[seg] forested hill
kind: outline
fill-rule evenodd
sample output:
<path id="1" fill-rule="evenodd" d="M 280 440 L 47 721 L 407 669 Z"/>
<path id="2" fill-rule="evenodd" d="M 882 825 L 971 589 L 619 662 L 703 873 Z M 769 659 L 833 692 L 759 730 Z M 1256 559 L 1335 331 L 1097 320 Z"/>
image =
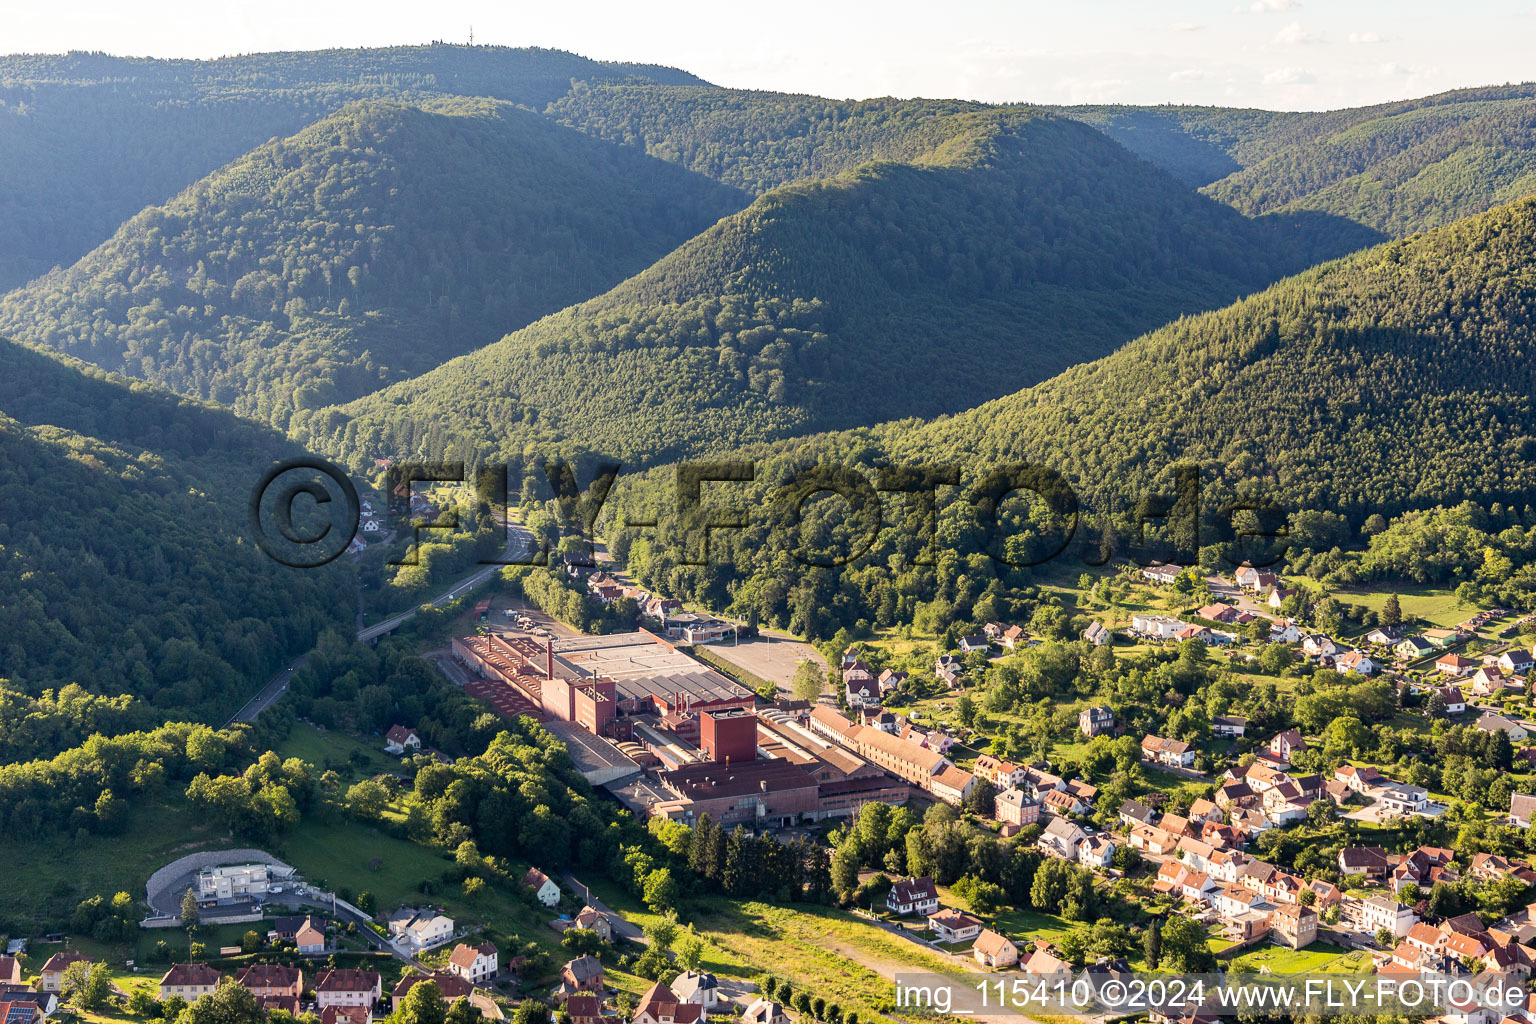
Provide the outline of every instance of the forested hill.
<path id="1" fill-rule="evenodd" d="M 1458 101 L 1398 107 L 1292 145 L 1278 146 L 1255 163 L 1207 187 L 1207 193 L 1247 213 L 1317 211 L 1343 217 L 1399 238 L 1536 193 L 1536 85 L 1513 87 L 1503 96 L 1469 96 Z"/>
<path id="2" fill-rule="evenodd" d="M 1094 363 L 1073 368 L 1050 381 L 955 417 L 876 432 L 879 448 L 898 460 L 1030 460 L 1057 469 L 1100 507 L 1128 508 L 1182 459 L 1203 463 L 1208 483 L 1230 491 L 1249 486 L 1287 507 L 1338 509 L 1359 516 L 1461 500 L 1526 502 L 1536 496 L 1536 201 L 1527 199 L 1407 240 L 1390 243 L 1299 275 L 1223 310 L 1175 322 Z M 865 437 L 833 443 L 833 447 L 867 449 Z"/>
<path id="3" fill-rule="evenodd" d="M 650 83 L 579 83 L 545 110 L 549 117 L 600 138 L 634 147 L 757 195 L 800 180 L 832 177 L 874 160 L 914 161 L 925 156 L 946 141 L 969 130 L 967 122 L 951 115 L 988 111 L 989 105 L 957 100 L 896 100 L 841 101 L 815 96 L 697 86 L 669 86 Z"/>
<path id="4" fill-rule="evenodd" d="M 34 695 L 74 683 L 102 695 L 134 694 L 149 702 L 158 716 L 222 721 L 294 653 L 309 649 L 322 626 L 348 625 L 354 600 L 350 569 L 340 564 L 309 572 L 277 566 L 247 540 L 247 496 L 271 463 L 298 451 L 268 430 L 209 407 L 11 342 L 0 340 L 0 673 L 12 687 Z"/>
<path id="5" fill-rule="evenodd" d="M 1128 148 L 1194 186 L 1213 186 L 1210 192 L 1251 214 L 1272 210 L 1326 185 L 1363 172 L 1443 131 L 1522 105 L 1536 95 L 1536 85 L 1528 83 L 1464 89 L 1370 106 L 1314 112 L 1286 112 L 1251 109 L 1173 105 L 1148 106 L 1092 105 L 1048 108 L 1096 126 Z M 1362 221 L 1385 231 L 1387 222 Z M 1350 210 L 1315 206 L 1338 214 Z"/>
<path id="6" fill-rule="evenodd" d="M 249 416 L 283 427 L 294 413 L 354 398 L 428 369 L 563 307 L 607 289 L 747 201 L 740 193 L 683 169 L 589 137 L 502 101 L 453 98 L 412 105 L 387 100 L 358 104 L 254 151 L 165 204 L 141 212 L 73 267 L 44 277 L 0 300 L 0 331 L 199 397 L 211 398 Z"/>
<path id="7" fill-rule="evenodd" d="M 68 266 L 143 207 L 164 202 L 200 178 L 272 138 L 287 135 L 356 99 L 455 94 L 496 97 L 539 109 L 569 89 L 572 79 L 595 82 L 641 79 L 672 84 L 698 83 L 696 77 L 674 69 L 594 61 L 561 51 L 441 45 L 249 55 L 205 61 L 122 58 L 93 53 L 0 56 L 0 242 L 0 290 L 15 287 L 57 265 Z"/>
<path id="8" fill-rule="evenodd" d="M 295 418 L 299 438 L 356 460 L 452 454 L 468 458 L 577 448 L 640 462 L 807 431 L 964 409 L 1103 353 L 1179 313 L 1217 306 L 1313 261 L 1273 223 L 1256 224 L 1192 192 L 1082 123 L 1051 116 L 1011 112 L 952 115 L 963 123 L 944 127 L 945 142 L 913 164 L 874 163 L 830 180 L 796 184 L 769 193 L 607 294 L 552 316 L 492 346 L 344 408 Z"/>

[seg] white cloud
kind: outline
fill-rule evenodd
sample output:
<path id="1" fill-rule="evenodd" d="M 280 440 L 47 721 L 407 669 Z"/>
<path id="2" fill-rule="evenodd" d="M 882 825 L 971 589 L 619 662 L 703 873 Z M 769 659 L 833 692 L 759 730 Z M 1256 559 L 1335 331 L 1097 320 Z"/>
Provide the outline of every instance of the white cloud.
<path id="1" fill-rule="evenodd" d="M 1253 0 L 1247 7 L 1239 6 L 1233 8 L 1234 13 L 1266 14 L 1298 9 L 1302 6 L 1299 0 Z"/>
<path id="2" fill-rule="evenodd" d="M 1213 73 L 1202 69 L 1186 69 L 1170 73 L 1167 81 L 1178 83 L 1203 81 L 1212 79 L 1216 77 Z"/>
<path id="3" fill-rule="evenodd" d="M 1386 41 L 1385 37 L 1379 33 L 1372 31 L 1373 32 L 1351 33 L 1348 37 L 1348 42 L 1352 44 L 1365 45 L 1379 44 Z"/>
<path id="4" fill-rule="evenodd" d="M 1317 81 L 1315 74 L 1305 68 L 1293 67 L 1284 67 L 1265 74 L 1262 81 L 1266 85 L 1299 85 L 1312 84 Z"/>
<path id="5" fill-rule="evenodd" d="M 1203 30 L 1205 26 L 1201 24 L 1192 22 L 1178 22 L 1170 25 L 1169 27 L 1172 31 L 1179 32 L 1194 32 Z"/>
<path id="6" fill-rule="evenodd" d="M 1293 21 L 1276 34 L 1273 41 L 1278 45 L 1287 46 L 1305 45 L 1320 42 L 1322 37 L 1303 28 L 1299 22 Z"/>

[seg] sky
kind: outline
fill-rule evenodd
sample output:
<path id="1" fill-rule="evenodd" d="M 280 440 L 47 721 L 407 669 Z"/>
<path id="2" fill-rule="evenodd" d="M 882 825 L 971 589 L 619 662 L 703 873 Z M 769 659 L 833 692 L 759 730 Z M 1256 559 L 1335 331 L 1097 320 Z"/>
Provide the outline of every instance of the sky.
<path id="1" fill-rule="evenodd" d="M 0 0 L 0 53 L 99 50 L 121 55 L 206 58 L 245 52 L 470 40 L 480 43 L 559 48 L 596 58 L 678 66 L 719 85 L 854 98 L 888 96 L 956 97 L 990 102 L 1211 104 L 1286 109 L 1325 109 L 1374 103 L 1463 87 L 1536 79 L 1536 0 L 1396 0 L 1187 0 L 1179 3 L 1119 0 L 986 0 L 849 2 L 845 0 L 581 2 L 341 0 L 151 0 L 130 4 L 117 0 Z"/>

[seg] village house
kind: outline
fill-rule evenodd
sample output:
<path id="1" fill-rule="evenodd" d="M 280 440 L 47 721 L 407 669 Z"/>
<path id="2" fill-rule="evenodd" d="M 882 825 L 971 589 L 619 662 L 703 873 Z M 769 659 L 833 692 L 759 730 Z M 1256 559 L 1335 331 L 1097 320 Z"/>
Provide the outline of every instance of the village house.
<path id="1" fill-rule="evenodd" d="M 1418 919 L 1411 907 L 1398 903 L 1396 899 L 1383 895 L 1363 901 L 1360 906 L 1360 925 L 1362 932 L 1373 933 L 1385 927 L 1396 938 L 1404 937 Z"/>
<path id="2" fill-rule="evenodd" d="M 315 987 L 317 1006 L 321 1009 L 332 1006 L 372 1006 L 382 999 L 382 981 L 379 972 L 359 970 L 329 970 L 322 973 Z"/>
<path id="3" fill-rule="evenodd" d="M 1509 826 L 1525 829 L 1529 829 L 1533 820 L 1536 816 L 1536 795 L 1518 794 L 1513 794 L 1511 798 L 1511 805 L 1508 817 Z"/>
<path id="4" fill-rule="evenodd" d="M 455 946 L 447 963 L 447 970 L 475 985 L 485 984 L 498 973 L 498 951 L 494 944 L 486 942 L 475 946 L 462 943 Z"/>
<path id="5" fill-rule="evenodd" d="M 1341 673 L 1368 676 L 1374 675 L 1378 668 L 1377 664 L 1363 652 L 1357 650 L 1353 650 L 1338 656 L 1335 660 L 1335 669 Z"/>
<path id="6" fill-rule="evenodd" d="M 1252 807 L 1260 803 L 1261 798 L 1245 780 L 1233 779 L 1223 784 L 1217 791 L 1215 801 L 1222 809 L 1229 812 L 1236 808 Z"/>
<path id="7" fill-rule="evenodd" d="M 603 993 L 605 982 L 603 968 L 597 957 L 587 954 L 567 962 L 561 969 L 561 983 L 558 990 L 568 995 L 573 993 L 584 992 Z"/>
<path id="8" fill-rule="evenodd" d="M 973 763 L 973 774 L 988 781 L 1001 789 L 1020 787 L 1027 774 L 1026 768 L 997 758 L 988 754 L 980 754 Z"/>
<path id="9" fill-rule="evenodd" d="M 1082 709 L 1079 713 L 1078 719 L 1080 732 L 1089 738 L 1113 731 L 1115 724 L 1115 717 L 1112 709 L 1106 706 L 1096 706 Z"/>
<path id="10" fill-rule="evenodd" d="M 681 1004 L 698 1005 L 702 1010 L 701 1019 L 707 1019 L 709 1010 L 716 1008 L 720 999 L 720 988 L 718 978 L 710 972 L 686 970 L 674 978 L 670 987 Z"/>
<path id="11" fill-rule="evenodd" d="M 1151 856 L 1164 856 L 1175 851 L 1180 837 L 1152 825 L 1138 825 L 1131 828 L 1127 843 L 1134 849 Z"/>
<path id="12" fill-rule="evenodd" d="M 1475 727 L 1479 730 L 1484 732 L 1503 731 L 1512 743 L 1521 743 L 1529 737 L 1529 731 L 1519 722 L 1493 712 L 1485 712 L 1475 721 Z"/>
<path id="13" fill-rule="evenodd" d="M 1301 633 L 1299 626 L 1293 621 L 1288 620 L 1282 623 L 1276 623 L 1271 626 L 1269 638 L 1269 643 L 1293 644 L 1300 641 Z"/>
<path id="14" fill-rule="evenodd" d="M 1436 669 L 1441 673 L 1451 678 L 1461 678 L 1473 674 L 1479 667 L 1478 662 L 1455 653 L 1440 656 L 1435 662 Z"/>
<path id="15" fill-rule="evenodd" d="M 1152 824 L 1158 816 L 1153 809 L 1134 799 L 1126 799 L 1118 810 L 1119 821 L 1129 827 Z"/>
<path id="16" fill-rule="evenodd" d="M 1188 744 L 1182 741 L 1167 739 L 1148 734 L 1143 740 L 1141 746 L 1143 759 L 1174 767 L 1186 768 L 1193 764 L 1195 753 Z"/>
<path id="17" fill-rule="evenodd" d="M 898 916 L 916 914 L 926 918 L 938 909 L 938 896 L 935 885 L 929 876 L 920 876 L 895 881 L 888 893 L 886 899 L 887 909 Z"/>
<path id="18" fill-rule="evenodd" d="M 572 920 L 572 927 L 589 930 L 595 933 L 603 942 L 612 942 L 614 937 L 613 925 L 608 915 L 590 906 L 584 906 Z"/>
<path id="19" fill-rule="evenodd" d="M 447 941 L 453 936 L 454 921 L 433 909 L 421 909 L 400 907 L 386 919 L 386 927 L 395 945 L 402 949 L 418 953 Z"/>
<path id="20" fill-rule="evenodd" d="M 1378 799 L 1382 806 L 1390 813 L 1406 815 L 1423 812 L 1428 806 L 1428 789 L 1403 783 L 1389 782 L 1380 789 Z"/>
<path id="21" fill-rule="evenodd" d="M 973 944 L 972 951 L 974 959 L 983 966 L 995 969 L 1010 968 L 1018 963 L 1019 953 L 1017 945 L 1009 938 L 995 931 L 983 928 Z"/>
<path id="22" fill-rule="evenodd" d="M 664 983 L 657 981 L 642 996 L 631 1019 L 631 1024 L 698 1024 L 707 1018 L 705 1007 L 698 1004 L 684 1002 Z"/>
<path id="23" fill-rule="evenodd" d="M 1009 789 L 997 794 L 994 800 L 994 814 L 997 820 L 1019 827 L 1038 822 L 1042 806 L 1020 789 Z"/>
<path id="24" fill-rule="evenodd" d="M 1026 630 L 1019 626 L 1013 625 L 1003 630 L 997 638 L 1002 646 L 1010 650 L 1015 650 L 1038 645 L 1038 641 L 1034 640 Z"/>
<path id="25" fill-rule="evenodd" d="M 953 908 L 945 908 L 928 916 L 927 921 L 937 940 L 946 943 L 957 943 L 974 939 L 982 930 L 983 922 L 976 917 Z"/>
<path id="26" fill-rule="evenodd" d="M 1087 835 L 1081 827 L 1062 817 L 1054 817 L 1046 825 L 1039 840 L 1040 850 L 1048 856 L 1075 862 L 1078 858 L 1078 846 Z"/>
<path id="27" fill-rule="evenodd" d="M 777 1002 L 759 996 L 742 1012 L 742 1024 L 790 1024 L 789 1018 L 783 1006 Z"/>
<path id="28" fill-rule="evenodd" d="M 38 987 L 39 991 L 56 993 L 61 992 L 64 973 L 73 963 L 82 962 L 89 964 L 93 962 L 83 954 L 72 952 L 53 953 L 40 970 Z"/>
<path id="29" fill-rule="evenodd" d="M 1373 767 L 1357 767 L 1348 763 L 1336 768 L 1334 773 L 1335 779 L 1341 782 L 1355 793 L 1362 794 L 1388 781 Z"/>
<path id="30" fill-rule="evenodd" d="M 974 634 L 962 637 L 958 640 L 957 645 L 962 653 L 987 652 L 991 643 L 985 634 Z"/>
<path id="31" fill-rule="evenodd" d="M 1271 938 L 1278 944 L 1294 949 L 1299 949 L 1315 941 L 1317 932 L 1318 914 L 1311 908 L 1297 904 L 1280 906 L 1271 916 Z"/>
<path id="32" fill-rule="evenodd" d="M 1374 628 L 1365 635 L 1366 642 L 1378 646 L 1390 647 L 1398 643 L 1402 638 L 1402 630 L 1398 627 L 1384 626 Z"/>
<path id="33" fill-rule="evenodd" d="M 1083 637 L 1095 647 L 1101 647 L 1110 643 L 1112 639 L 1110 631 L 1101 623 L 1093 620 L 1084 630 Z"/>
<path id="34" fill-rule="evenodd" d="M 1532 653 L 1522 648 L 1513 648 L 1500 656 L 1497 662 L 1500 669 L 1504 672 L 1511 675 L 1526 675 L 1531 671 L 1536 661 L 1533 661 Z"/>
<path id="35" fill-rule="evenodd" d="M 403 975 L 393 988 L 391 995 L 391 1008 L 398 1013 L 409 991 L 419 983 L 430 980 L 437 985 L 443 1005 L 447 1006 L 461 999 L 468 999 L 473 992 L 473 987 L 469 981 L 458 974 L 445 972 L 435 972 L 429 975 L 412 971 Z"/>
<path id="36" fill-rule="evenodd" d="M 1241 716 L 1229 715 L 1223 715 L 1212 718 L 1212 733 L 1217 736 L 1228 738 L 1240 738 L 1244 736 L 1247 724 L 1247 719 Z"/>
<path id="37" fill-rule="evenodd" d="M 1436 648 L 1421 636 L 1414 635 L 1402 638 L 1394 648 L 1394 653 L 1405 660 L 1412 661 L 1429 656 Z"/>
<path id="38" fill-rule="evenodd" d="M 559 903 L 561 896 L 561 892 L 558 886 L 546 875 L 538 869 L 531 867 L 522 880 L 523 886 L 532 890 L 537 900 L 546 907 L 553 907 Z"/>
<path id="39" fill-rule="evenodd" d="M 1465 712 L 1466 708 L 1465 696 L 1457 686 L 1447 685 L 1434 688 L 1430 693 L 1438 693 L 1443 701 L 1446 713 L 1452 715 L 1459 715 Z"/>
<path id="40" fill-rule="evenodd" d="M 158 986 L 158 998 L 163 1001 L 172 997 L 179 997 L 190 1003 L 205 995 L 211 995 L 217 986 L 222 975 L 217 969 L 201 963 L 175 963 L 162 977 Z"/>
<path id="41" fill-rule="evenodd" d="M 398 755 L 419 752 L 422 745 L 419 736 L 416 731 L 412 728 L 397 724 L 391 727 L 385 735 L 385 749 L 387 753 Z"/>
<path id="42" fill-rule="evenodd" d="M 1313 633 L 1306 636 L 1302 642 L 1302 650 L 1304 654 L 1313 657 L 1336 654 L 1342 649 L 1335 641 L 1323 634 Z"/>
<path id="43" fill-rule="evenodd" d="M 1386 851 L 1380 847 L 1347 847 L 1340 850 L 1337 858 L 1340 873 L 1345 876 L 1362 875 L 1368 881 L 1379 881 L 1387 876 L 1390 868 L 1390 863 Z"/>
<path id="44" fill-rule="evenodd" d="M 1278 734 L 1270 740 L 1267 749 L 1275 756 L 1288 764 L 1294 753 L 1309 749 L 1299 730 L 1291 729 Z"/>
<path id="45" fill-rule="evenodd" d="M 1488 665 L 1477 669 L 1472 678 L 1472 692 L 1479 696 L 1490 696 L 1507 690 L 1520 690 L 1523 685 L 1511 677 L 1507 677 L 1497 665 Z"/>
<path id="46" fill-rule="evenodd" d="M 1170 585 L 1176 581 L 1178 577 L 1184 570 L 1179 566 L 1166 563 L 1153 563 L 1140 570 L 1143 578 L 1155 584 L 1162 585 Z"/>

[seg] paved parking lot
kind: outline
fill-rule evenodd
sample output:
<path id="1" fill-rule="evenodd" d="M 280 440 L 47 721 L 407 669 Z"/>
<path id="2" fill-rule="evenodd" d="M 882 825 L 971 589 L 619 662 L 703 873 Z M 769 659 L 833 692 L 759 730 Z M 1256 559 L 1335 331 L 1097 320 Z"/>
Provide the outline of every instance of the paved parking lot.
<path id="1" fill-rule="evenodd" d="M 824 659 L 811 645 L 796 640 L 777 638 L 771 640 L 759 637 L 734 645 L 727 643 L 709 645 L 706 649 L 723 659 L 779 686 L 781 692 L 787 693 L 797 667 L 802 660 L 811 659 L 825 672 L 826 666 Z"/>

